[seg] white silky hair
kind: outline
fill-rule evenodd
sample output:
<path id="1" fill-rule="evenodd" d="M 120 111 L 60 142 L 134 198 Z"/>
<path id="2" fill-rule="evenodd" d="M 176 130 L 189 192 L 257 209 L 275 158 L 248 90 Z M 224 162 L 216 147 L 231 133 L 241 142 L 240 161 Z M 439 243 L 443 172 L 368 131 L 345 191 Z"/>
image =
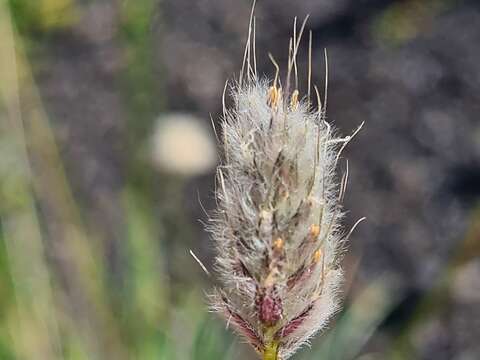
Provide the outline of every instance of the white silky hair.
<path id="1" fill-rule="evenodd" d="M 310 96 L 298 99 L 298 90 L 290 91 L 286 85 L 285 95 L 278 81 L 278 70 L 274 80 L 258 79 L 256 72 L 256 61 L 250 62 L 251 53 L 255 54 L 254 43 L 255 21 L 252 16 L 244 64 L 239 82 L 231 87 L 232 108 L 223 110 L 222 131 L 224 160 L 217 170 L 216 196 L 217 210 L 212 214 L 208 228 L 215 242 L 216 250 L 216 271 L 221 285 L 212 296 L 212 309 L 223 314 L 227 320 L 262 356 L 273 343 L 277 348 L 278 359 L 286 360 L 317 332 L 326 328 L 329 320 L 340 307 L 339 290 L 344 279 L 340 263 L 347 237 L 340 224 L 343 214 L 341 205 L 348 177 L 348 167 L 341 178 L 335 173 L 342 150 L 363 124 L 350 137 L 337 137 L 333 126 L 326 121 L 326 90 L 323 103 L 317 95 L 318 109 L 312 109 Z M 296 54 L 305 21 L 297 37 L 295 21 L 294 35 L 290 42 L 288 77 L 296 67 Z M 310 76 L 308 94 L 310 95 Z"/>

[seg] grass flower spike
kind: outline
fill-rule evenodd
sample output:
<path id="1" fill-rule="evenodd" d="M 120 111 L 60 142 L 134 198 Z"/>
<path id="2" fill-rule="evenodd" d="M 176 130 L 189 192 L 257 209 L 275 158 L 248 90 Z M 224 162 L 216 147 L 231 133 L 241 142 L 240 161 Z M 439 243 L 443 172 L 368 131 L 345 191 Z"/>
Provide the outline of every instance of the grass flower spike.
<path id="1" fill-rule="evenodd" d="M 342 150 L 360 128 L 351 136 L 339 138 L 325 118 L 327 99 L 327 79 L 323 102 L 315 86 L 317 108 L 313 110 L 310 99 L 311 87 L 311 33 L 309 50 L 308 93 L 300 100 L 296 59 L 305 21 L 298 32 L 295 20 L 294 35 L 290 40 L 289 57 L 285 87 L 281 87 L 278 64 L 271 58 L 277 70 L 273 81 L 258 79 L 256 72 L 255 47 L 255 19 L 252 14 L 243 67 L 238 83 L 232 88 L 233 108 L 225 109 L 222 124 L 224 159 L 217 171 L 217 210 L 212 216 L 210 225 L 217 251 L 216 268 L 221 285 L 212 296 L 213 309 L 223 315 L 229 324 L 253 346 L 261 358 L 267 360 L 286 360 L 318 331 L 325 328 L 329 320 L 339 307 L 339 290 L 344 276 L 339 263 L 348 234 L 343 231 L 338 223 L 342 216 L 341 204 L 347 183 L 348 167 L 343 176 L 337 176 L 335 172 Z"/>

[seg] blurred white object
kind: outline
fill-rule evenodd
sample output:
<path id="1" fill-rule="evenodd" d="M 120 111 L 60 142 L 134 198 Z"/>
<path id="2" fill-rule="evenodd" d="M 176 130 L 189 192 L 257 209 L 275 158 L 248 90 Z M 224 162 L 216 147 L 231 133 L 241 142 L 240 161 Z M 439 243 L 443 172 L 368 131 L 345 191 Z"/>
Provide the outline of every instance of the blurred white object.
<path id="1" fill-rule="evenodd" d="M 156 168 L 161 171 L 188 176 L 192 176 L 205 173 L 212 169 L 217 163 L 217 152 L 215 143 L 210 131 L 203 123 L 202 120 L 188 114 L 178 113 L 171 113 L 160 117 L 157 121 L 152 141 L 152 156 L 153 162 Z"/>
<path id="2" fill-rule="evenodd" d="M 454 278 L 452 282 L 453 290 L 453 295 L 454 299 L 462 303 L 480 303 L 480 259 L 474 259 L 459 268 L 455 274 Z"/>

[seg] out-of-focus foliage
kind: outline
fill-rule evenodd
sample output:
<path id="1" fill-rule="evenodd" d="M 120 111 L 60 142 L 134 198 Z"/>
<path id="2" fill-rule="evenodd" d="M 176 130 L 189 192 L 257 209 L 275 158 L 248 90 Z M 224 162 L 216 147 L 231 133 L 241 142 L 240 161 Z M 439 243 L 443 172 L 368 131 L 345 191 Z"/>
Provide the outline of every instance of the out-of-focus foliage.
<path id="1" fill-rule="evenodd" d="M 34 1 L 26 0 L 8 0 L 12 14 L 16 21 L 16 26 L 23 31 L 37 31 L 46 32 L 71 27 L 78 19 L 78 10 L 74 0 L 38 0 Z"/>
<path id="2" fill-rule="evenodd" d="M 400 44 L 414 38 L 426 28 L 434 21 L 435 17 L 449 9 L 455 2 L 455 0 L 409 0 L 396 3 L 386 9 L 379 15 L 377 20 L 373 24 L 375 33 L 381 41 L 394 44 Z"/>

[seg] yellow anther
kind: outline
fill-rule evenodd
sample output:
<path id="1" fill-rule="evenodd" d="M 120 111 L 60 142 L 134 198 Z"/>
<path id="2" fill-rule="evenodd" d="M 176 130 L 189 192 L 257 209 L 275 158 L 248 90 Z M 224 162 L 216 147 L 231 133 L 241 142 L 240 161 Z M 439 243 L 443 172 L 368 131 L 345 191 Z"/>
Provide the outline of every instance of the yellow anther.
<path id="1" fill-rule="evenodd" d="M 292 110 L 296 110 L 298 106 L 299 102 L 298 101 L 299 92 L 298 90 L 294 90 L 291 97 L 290 106 Z"/>
<path id="2" fill-rule="evenodd" d="M 319 261 L 322 255 L 322 251 L 319 249 L 315 251 L 313 257 L 313 262 L 316 263 Z"/>
<path id="3" fill-rule="evenodd" d="M 278 250 L 282 250 L 284 246 L 284 240 L 282 238 L 278 237 L 274 242 L 274 249 Z"/>
<path id="4" fill-rule="evenodd" d="M 270 107 L 275 108 L 277 105 L 279 96 L 279 92 L 276 86 L 271 86 L 268 91 L 268 98 L 267 103 Z"/>
<path id="5" fill-rule="evenodd" d="M 312 224 L 310 227 L 310 235 L 315 238 L 320 234 L 320 226 L 315 224 Z"/>

